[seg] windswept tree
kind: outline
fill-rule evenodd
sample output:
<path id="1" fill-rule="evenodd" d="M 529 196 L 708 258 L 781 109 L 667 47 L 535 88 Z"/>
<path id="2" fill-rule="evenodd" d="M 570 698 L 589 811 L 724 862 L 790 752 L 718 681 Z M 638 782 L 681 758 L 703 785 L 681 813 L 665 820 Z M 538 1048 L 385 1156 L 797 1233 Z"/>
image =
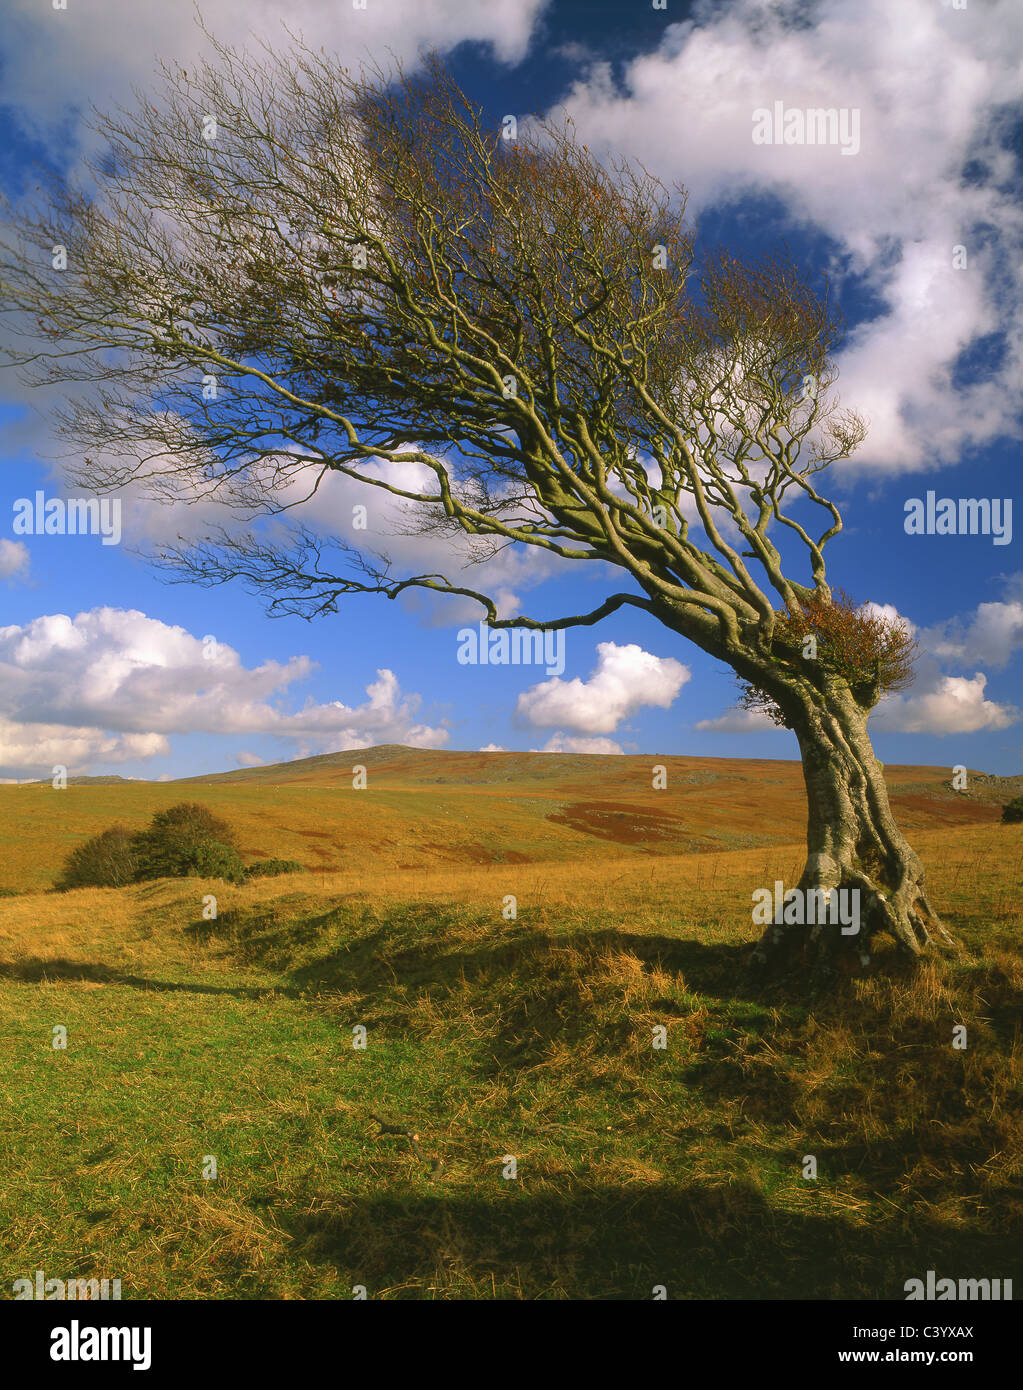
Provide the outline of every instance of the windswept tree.
<path id="1" fill-rule="evenodd" d="M 683 193 L 624 160 L 597 160 L 565 121 L 529 122 L 520 130 L 486 121 L 435 59 L 416 74 L 349 69 L 298 44 L 288 55 L 251 58 L 215 43 L 211 61 L 189 71 L 164 66 L 161 92 L 95 120 L 103 148 L 84 183 L 57 180 L 13 217 L 2 269 L 2 298 L 12 331 L 10 355 L 37 382 L 63 384 L 56 422 L 77 452 L 76 482 L 95 492 L 142 486 L 167 499 L 217 498 L 254 522 L 162 550 L 157 561 L 202 584 L 241 578 L 285 612 L 331 614 L 345 595 L 423 590 L 474 598 L 491 628 L 557 629 L 591 625 L 620 608 L 640 609 L 734 669 L 751 701 L 797 735 L 808 795 L 808 855 L 800 889 L 858 889 L 862 930 L 770 926 L 755 952 L 761 964 L 799 957 L 828 976 L 840 951 L 887 932 L 912 956 L 947 935 L 925 895 L 923 866 L 896 826 L 866 723 L 881 694 L 906 682 L 913 645 L 902 627 L 830 591 L 823 550 L 842 531 L 838 507 L 819 490 L 821 475 L 861 444 L 865 426 L 832 396 L 841 326 L 833 307 L 784 255 L 747 263 L 718 250 L 697 257 Z M 550 617 L 503 613 L 466 573 L 401 573 L 341 535 L 331 544 L 301 520 L 301 506 L 334 474 L 401 500 L 408 530 L 462 536 L 473 561 L 513 544 L 617 569 L 623 578 L 591 612 Z"/>

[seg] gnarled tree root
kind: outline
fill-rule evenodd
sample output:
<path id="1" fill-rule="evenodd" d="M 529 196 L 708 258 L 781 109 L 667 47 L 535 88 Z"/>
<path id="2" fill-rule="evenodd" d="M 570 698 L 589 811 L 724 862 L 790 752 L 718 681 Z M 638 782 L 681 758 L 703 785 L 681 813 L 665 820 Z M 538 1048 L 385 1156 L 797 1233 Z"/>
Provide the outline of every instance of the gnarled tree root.
<path id="1" fill-rule="evenodd" d="M 810 890 L 827 895 L 833 887 L 845 892 L 845 902 L 854 902 L 859 930 L 852 932 L 836 919 L 808 924 L 775 922 L 768 925 L 751 956 L 750 969 L 755 978 L 780 978 L 797 972 L 802 980 L 809 978 L 815 990 L 831 988 L 842 975 L 863 972 L 871 963 L 874 937 L 885 936 L 895 941 L 899 958 L 918 961 L 930 946 L 948 947 L 956 944 L 924 892 L 919 862 L 905 862 L 892 882 L 879 883 L 860 866 L 846 865 L 840 875 L 829 874 L 826 879 L 804 875 L 798 887 L 805 903 Z"/>

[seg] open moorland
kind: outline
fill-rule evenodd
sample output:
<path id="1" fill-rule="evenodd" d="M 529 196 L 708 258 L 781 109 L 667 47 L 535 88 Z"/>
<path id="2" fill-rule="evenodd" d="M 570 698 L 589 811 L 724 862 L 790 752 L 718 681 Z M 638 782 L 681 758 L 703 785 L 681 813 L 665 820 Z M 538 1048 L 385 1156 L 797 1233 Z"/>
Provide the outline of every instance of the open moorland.
<path id="1" fill-rule="evenodd" d="M 960 943 L 914 970 L 881 953 L 830 997 L 748 982 L 752 890 L 799 876 L 805 807 L 798 764 L 710 759 L 420 752 L 392 746 L 173 783 L 104 782 L 0 787 L 0 1085 L 6 1120 L 0 1135 L 0 1297 L 22 1276 L 121 1278 L 124 1298 L 351 1298 L 361 1284 L 372 1298 L 649 1298 L 658 1284 L 673 1298 L 900 1298 L 910 1277 L 1020 1278 L 1023 1222 L 1023 1039 L 1020 1031 L 1023 826 L 998 824 L 1017 781 L 970 778 L 966 794 L 950 789 L 950 768 L 887 767 L 895 814 L 928 865 L 932 896 Z M 243 859 L 294 858 L 303 871 L 242 884 L 170 878 L 117 889 L 51 890 L 70 849 L 116 822 L 133 829 L 182 799 L 200 802 L 232 825 Z"/>

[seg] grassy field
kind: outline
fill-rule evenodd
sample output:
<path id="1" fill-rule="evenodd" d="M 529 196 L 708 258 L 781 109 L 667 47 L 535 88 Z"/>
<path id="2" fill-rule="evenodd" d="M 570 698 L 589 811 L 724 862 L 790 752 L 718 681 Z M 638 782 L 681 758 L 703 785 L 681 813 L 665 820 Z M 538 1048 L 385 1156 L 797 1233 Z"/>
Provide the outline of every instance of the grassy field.
<path id="1" fill-rule="evenodd" d="M 652 760 L 405 755 L 383 750 L 332 764 L 194 783 L 0 789 L 0 833 L 26 832 L 5 860 L 0 917 L 0 1090 L 6 1122 L 0 1131 L 0 1297 L 22 1276 L 121 1278 L 124 1298 L 349 1298 L 358 1284 L 373 1298 L 649 1298 L 660 1283 L 672 1298 L 902 1298 L 905 1280 L 926 1275 L 1019 1278 L 1023 1206 L 1023 1047 L 1020 1033 L 1022 826 L 998 826 L 994 804 L 966 802 L 942 790 L 943 769 L 888 769 L 900 817 L 929 866 L 932 894 L 961 944 L 913 973 L 880 956 L 830 1001 L 745 984 L 752 888 L 798 875 L 803 808 L 793 765 L 669 759 L 669 792 L 649 791 Z M 44 891 L 72 843 L 118 819 L 134 826 L 183 796 L 202 801 L 236 825 L 247 858 L 291 854 L 318 870 L 235 886 L 170 879 L 119 890 Z M 370 788 L 351 791 L 350 764 L 370 767 Z M 374 1115 L 419 1138 L 381 1134 Z M 203 918 L 204 894 L 217 896 L 216 920 Z M 966 1050 L 952 1048 L 957 1024 L 966 1025 Z M 804 1156 L 817 1158 L 817 1179 L 804 1178 Z M 67 1049 L 53 1048 L 54 1027 L 67 1029 Z M 501 913 L 508 894 L 518 899 L 514 921 Z"/>
<path id="2" fill-rule="evenodd" d="M 0 786 L 0 889 L 50 888 L 73 845 L 117 822 L 140 829 L 156 811 L 187 798 L 199 800 L 234 826 L 243 858 L 250 861 L 274 856 L 295 859 L 315 873 L 373 874 L 394 869 L 419 872 L 437 865 L 603 862 L 609 854 L 637 858 L 801 842 L 806 826 L 801 768 L 797 762 L 536 754 L 462 754 L 383 747 L 172 783 L 116 782 L 110 785 Z M 950 769 L 893 766 L 887 772 L 895 811 L 905 831 L 998 822 L 997 799 L 972 799 L 945 790 Z M 366 789 L 354 790 L 352 769 L 366 767 Z M 654 768 L 666 770 L 667 788 L 654 790 Z"/>

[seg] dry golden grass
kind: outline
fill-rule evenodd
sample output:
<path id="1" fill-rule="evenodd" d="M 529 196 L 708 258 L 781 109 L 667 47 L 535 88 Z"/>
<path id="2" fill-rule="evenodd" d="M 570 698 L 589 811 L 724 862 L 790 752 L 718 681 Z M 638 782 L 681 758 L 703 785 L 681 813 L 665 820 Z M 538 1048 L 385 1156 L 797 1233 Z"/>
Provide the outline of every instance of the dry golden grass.
<path id="1" fill-rule="evenodd" d="M 486 1298 L 648 1297 L 652 1283 L 667 1283 L 671 1297 L 901 1297 L 903 1280 L 940 1265 L 953 1273 L 1013 1277 L 1023 1213 L 1023 1042 L 1020 1035 L 1023 826 L 924 824 L 911 837 L 928 865 L 931 893 L 959 944 L 910 970 L 882 953 L 876 972 L 846 980 L 835 997 L 810 999 L 789 987 L 754 988 L 743 977 L 752 889 L 797 876 L 803 859 L 791 808 L 773 820 L 778 842 L 677 854 L 597 837 L 580 858 L 523 863 L 424 862 L 415 872 L 368 856 L 341 870 L 229 884 L 182 880 L 62 894 L 36 891 L 0 900 L 0 1090 L 9 1115 L 0 1198 L 0 1250 L 13 1278 L 33 1269 L 122 1277 L 127 1297 L 347 1298 L 363 1282 L 373 1297 Z M 435 1175 L 400 1136 L 377 1135 L 371 1111 L 415 1126 L 425 1156 L 443 1161 Z M 68 1027 L 67 1051 L 50 1048 L 53 1024 Z M 368 1049 L 351 1048 L 352 1025 L 368 1028 Z M 201 1178 L 205 1154 L 218 1157 L 217 1182 Z M 817 1156 L 819 1179 L 802 1178 L 804 1155 Z M 217 920 L 203 920 L 203 896 L 217 896 Z M 520 1164 L 515 1182 L 501 1177 L 505 1154 Z M 957 1024 L 968 1030 L 965 1052 L 951 1046 Z M 501 914 L 508 893 L 518 900 L 515 921 Z M 654 1029 L 664 1027 L 668 1047 L 654 1050 Z"/>
<path id="2" fill-rule="evenodd" d="M 200 801 L 232 824 L 246 862 L 273 856 L 298 860 L 316 874 L 429 873 L 435 869 L 585 862 L 599 869 L 608 857 L 643 862 L 665 855 L 801 843 L 805 826 L 805 802 L 799 763 L 710 759 L 491 754 L 433 754 L 402 749 L 376 750 L 237 774 L 235 780 L 97 785 L 0 787 L 0 838 L 7 848 L 0 874 L 0 889 L 43 889 L 54 883 L 71 848 L 116 822 L 138 830 L 158 811 L 184 799 Z M 956 826 L 990 826 L 998 817 L 995 805 L 967 800 L 945 789 L 946 768 L 891 767 L 886 769 L 896 814 L 909 834 Z M 368 788 L 354 791 L 350 769 L 362 759 L 369 768 Z M 653 790 L 651 771 L 660 764 L 667 768 L 668 788 Z"/>

